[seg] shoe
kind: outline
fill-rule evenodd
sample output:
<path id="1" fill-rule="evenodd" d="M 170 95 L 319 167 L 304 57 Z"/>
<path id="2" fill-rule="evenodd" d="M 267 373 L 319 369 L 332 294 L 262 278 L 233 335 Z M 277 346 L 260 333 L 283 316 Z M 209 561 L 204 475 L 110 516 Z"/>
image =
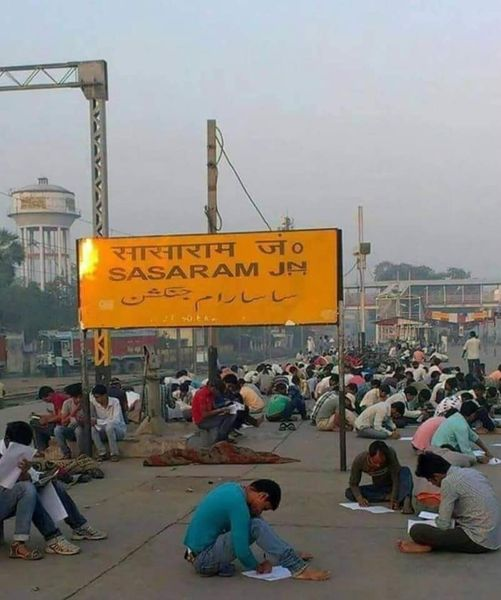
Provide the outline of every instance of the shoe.
<path id="1" fill-rule="evenodd" d="M 111 455 L 110 459 L 112 463 L 113 462 L 119 462 L 120 460 L 120 459 L 119 455 Z"/>
<path id="2" fill-rule="evenodd" d="M 73 555 L 80 553 L 81 549 L 67 540 L 62 536 L 58 536 L 48 541 L 45 550 L 46 554 L 55 554 L 68 556 Z"/>
<path id="3" fill-rule="evenodd" d="M 100 463 L 101 462 L 107 461 L 109 458 L 108 454 L 101 454 L 103 455 L 99 455 L 96 459 L 96 462 Z"/>
<path id="4" fill-rule="evenodd" d="M 73 530 L 72 538 L 71 539 L 76 541 L 83 540 L 89 540 L 94 541 L 103 540 L 107 538 L 107 534 L 94 528 L 90 524 L 86 524 L 81 527 Z"/>

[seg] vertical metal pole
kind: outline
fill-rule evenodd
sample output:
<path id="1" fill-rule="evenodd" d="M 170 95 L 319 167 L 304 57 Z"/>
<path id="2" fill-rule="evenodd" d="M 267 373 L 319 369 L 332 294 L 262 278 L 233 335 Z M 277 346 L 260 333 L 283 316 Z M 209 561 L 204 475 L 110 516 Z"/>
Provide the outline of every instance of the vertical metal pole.
<path id="1" fill-rule="evenodd" d="M 84 414 L 83 437 L 83 452 L 88 456 L 92 457 L 91 419 L 90 395 L 87 350 L 87 330 L 81 330 L 80 333 L 81 355 L 81 373 L 83 393 L 83 410 Z"/>
<path id="2" fill-rule="evenodd" d="M 207 120 L 207 178 L 208 190 L 207 207 L 206 211 L 208 222 L 208 233 L 213 234 L 217 233 L 217 178 L 218 172 L 217 167 L 216 120 Z M 208 361 L 209 379 L 214 379 L 217 374 L 217 364 L 218 360 L 217 351 L 217 330 L 211 326 L 208 330 Z"/>
<path id="3" fill-rule="evenodd" d="M 181 332 L 180 328 L 176 328 L 176 369 L 178 372 L 181 368 Z"/>
<path id="4" fill-rule="evenodd" d="M 94 237 L 109 237 L 108 191 L 107 145 L 106 126 L 106 100 L 102 98 L 92 98 L 89 100 L 90 110 L 91 146 L 92 192 L 93 231 Z M 96 383 L 108 384 L 111 377 L 111 347 L 109 331 L 100 329 L 95 331 L 94 343 L 95 347 L 95 367 Z"/>
<path id="5" fill-rule="evenodd" d="M 361 245 L 364 240 L 364 234 L 363 227 L 364 229 L 363 216 L 363 206 L 358 206 L 358 239 L 359 243 L 358 252 L 358 264 L 360 283 L 360 296 L 359 300 L 360 320 L 359 343 L 359 347 L 361 351 L 365 346 L 366 336 L 365 293 L 365 280 L 366 256 L 361 253 Z"/>
<path id="6" fill-rule="evenodd" d="M 344 353 L 345 347 L 344 312 L 344 302 L 339 300 L 338 307 L 338 343 L 339 361 L 338 365 L 339 379 L 339 402 L 340 424 L 339 438 L 340 448 L 340 471 L 347 471 L 346 442 L 346 430 L 345 385 Z"/>
<path id="7" fill-rule="evenodd" d="M 193 364 L 192 371 L 193 375 L 196 375 L 197 369 L 197 332 L 196 328 L 192 328 L 192 366 Z"/>
<path id="8" fill-rule="evenodd" d="M 46 280 L 46 254 L 45 241 L 44 230 L 43 226 L 39 226 L 40 244 L 40 279 L 41 283 L 40 287 L 43 292 L 45 290 Z"/>

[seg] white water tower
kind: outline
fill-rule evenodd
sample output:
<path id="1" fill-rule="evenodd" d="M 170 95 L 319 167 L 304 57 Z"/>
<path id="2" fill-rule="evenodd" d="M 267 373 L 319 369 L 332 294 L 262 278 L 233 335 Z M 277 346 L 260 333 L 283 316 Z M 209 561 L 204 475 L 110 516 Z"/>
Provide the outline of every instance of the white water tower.
<path id="1" fill-rule="evenodd" d="M 20 270 L 25 286 L 31 282 L 38 283 L 43 291 L 47 284 L 58 277 L 70 283 L 71 277 L 71 262 L 72 247 L 70 239 L 70 229 L 75 220 L 80 217 L 80 211 L 76 209 L 75 196 L 72 192 L 60 186 L 48 184 L 48 178 L 39 178 L 36 184 L 12 191 L 12 208 L 9 215 L 17 224 L 19 231 L 19 236 L 25 252 L 25 260 Z"/>

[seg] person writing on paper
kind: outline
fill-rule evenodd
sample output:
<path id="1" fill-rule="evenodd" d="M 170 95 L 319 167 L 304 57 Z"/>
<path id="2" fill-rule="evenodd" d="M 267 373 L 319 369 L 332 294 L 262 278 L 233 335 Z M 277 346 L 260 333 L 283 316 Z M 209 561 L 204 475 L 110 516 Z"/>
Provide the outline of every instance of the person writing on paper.
<path id="1" fill-rule="evenodd" d="M 113 397 L 109 397 L 106 386 L 98 384 L 93 388 L 91 401 L 96 414 L 91 431 L 93 441 L 98 451 L 98 461 L 106 460 L 108 456 L 104 442 L 108 441 L 111 461 L 116 462 L 119 460 L 119 456 L 118 441 L 124 439 L 127 429 L 119 400 Z"/>
<path id="2" fill-rule="evenodd" d="M 32 415 L 31 423 L 35 437 L 35 446 L 39 452 L 44 452 L 48 447 L 50 439 L 54 434 L 55 427 L 60 423 L 60 416 L 62 407 L 68 396 L 62 392 L 57 392 L 49 386 L 41 386 L 38 393 L 38 398 L 50 405 L 49 413 L 42 415 Z"/>
<path id="3" fill-rule="evenodd" d="M 230 414 L 230 410 L 226 405 L 216 409 L 216 401 L 219 397 L 224 405 L 224 394 L 226 387 L 220 378 L 213 381 L 210 381 L 196 392 L 192 400 L 192 420 L 199 429 L 207 431 L 214 431 L 216 435 L 215 442 L 226 441 L 234 426 L 237 416 L 236 414 Z"/>
<path id="4" fill-rule="evenodd" d="M 476 402 L 469 400 L 462 403 L 459 413 L 453 407 L 446 413 L 447 417 L 445 421 L 440 425 L 434 434 L 431 442 L 432 446 L 441 447 L 447 447 L 452 450 L 458 452 L 471 456 L 475 456 L 473 445 L 476 445 L 485 452 L 485 456 L 479 457 L 478 461 L 482 463 L 487 463 L 492 456 L 488 448 L 481 440 L 478 434 L 472 430 L 469 423 L 475 422 L 477 413 L 479 408 Z"/>
<path id="5" fill-rule="evenodd" d="M 63 404 L 60 415 L 60 424 L 55 426 L 54 435 L 64 459 L 71 459 L 71 451 L 67 443 L 68 440 L 77 442 L 77 456 L 83 453 L 82 446 L 84 416 L 82 402 L 83 392 L 81 383 L 74 383 L 65 387 L 64 391 L 69 397 Z"/>
<path id="6" fill-rule="evenodd" d="M 436 527 L 421 523 L 413 525 L 409 533 L 412 541 L 400 540 L 397 545 L 402 553 L 425 553 L 434 550 L 477 554 L 498 550 L 501 544 L 501 515 L 499 501 L 488 479 L 475 469 L 454 467 L 443 458 L 432 453 L 424 453 L 418 457 L 416 476 L 424 478 L 441 489 L 441 498 L 438 517 L 435 522 Z"/>
<path id="7" fill-rule="evenodd" d="M 52 518 L 44 507 L 41 498 L 45 486 L 35 487 L 33 480 L 39 481 L 40 473 L 32 469 L 28 460 L 22 463 L 20 479 L 14 486 L 13 490 L 6 490 L 12 494 L 5 494 L 4 488 L 0 488 L 0 519 L 3 513 L 2 509 L 5 499 L 8 508 L 10 502 L 11 510 L 4 519 L 12 515 L 12 497 L 20 496 L 24 502 L 23 506 L 18 505 L 19 517 L 24 522 L 29 516 L 46 541 L 45 552 L 49 554 L 68 555 L 74 555 L 80 553 L 80 548 L 70 542 L 64 537 Z M 59 500 L 67 515 L 64 520 L 72 528 L 72 540 L 101 540 L 107 538 L 106 534 L 92 527 L 82 515 L 62 484 L 55 479 L 45 485 L 52 485 Z M 28 423 L 18 421 L 7 424 L 4 439 L 0 441 L 0 455 L 4 454 L 12 442 L 25 446 L 30 446 L 33 440 L 33 433 Z M 25 547 L 24 542 L 29 538 L 29 527 L 24 523 L 24 530 L 22 535 L 17 537 L 11 547 L 10 557 L 32 560 L 37 560 L 43 556 L 37 551 L 32 551 Z M 16 510 L 16 530 L 18 513 Z"/>
<path id="8" fill-rule="evenodd" d="M 405 412 L 405 405 L 401 402 L 396 402 L 390 405 L 385 402 L 378 402 L 364 410 L 356 419 L 354 425 L 358 437 L 377 439 L 398 439 L 400 436 L 392 419 L 402 417 Z"/>
<path id="9" fill-rule="evenodd" d="M 245 486 L 233 482 L 225 483 L 208 493 L 198 506 L 189 525 L 184 539 L 185 551 L 185 559 L 192 564 L 199 575 L 208 576 L 232 576 L 235 572 L 234 562 L 237 558 L 245 570 L 255 570 L 261 574 L 271 573 L 272 565 L 267 559 L 259 564 L 251 549 L 251 545 L 255 543 L 263 550 L 266 555 L 274 558 L 279 565 L 290 570 L 293 578 L 305 580 L 327 580 L 330 576 L 328 572 L 312 569 L 307 562 L 312 556 L 299 554 L 288 544 L 279 537 L 271 527 L 261 516 L 264 511 L 277 510 L 281 499 L 281 490 L 279 485 L 272 480 L 262 479 Z"/>
<path id="10" fill-rule="evenodd" d="M 361 506 L 367 506 L 371 503 L 390 501 L 390 505 L 393 510 L 401 510 L 405 514 L 413 514 L 412 499 L 413 484 L 412 473 L 408 467 L 400 465 L 396 452 L 383 441 L 373 441 L 368 449 L 357 456 L 352 463 L 349 484 L 345 492 L 346 498 L 351 501 L 356 501 Z M 373 484 L 359 486 L 363 473 L 370 475 Z"/>

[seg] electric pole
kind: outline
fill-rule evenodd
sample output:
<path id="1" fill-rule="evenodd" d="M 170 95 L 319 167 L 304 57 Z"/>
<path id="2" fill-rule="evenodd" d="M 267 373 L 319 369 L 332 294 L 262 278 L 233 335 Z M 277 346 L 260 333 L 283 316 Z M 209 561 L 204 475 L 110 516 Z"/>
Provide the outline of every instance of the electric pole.
<path id="1" fill-rule="evenodd" d="M 217 162 L 216 120 L 207 120 L 207 190 L 208 194 L 207 199 L 206 213 L 208 222 L 208 234 L 217 234 L 217 218 L 218 214 L 217 205 L 217 179 L 218 175 Z M 209 380 L 213 380 L 217 375 L 218 368 L 217 341 L 217 330 L 213 327 L 208 328 L 208 360 Z"/>
<path id="2" fill-rule="evenodd" d="M 364 235 L 363 206 L 358 206 L 358 246 L 355 253 L 359 275 L 359 348 L 362 352 L 366 344 L 366 334 L 365 283 L 366 260 L 366 256 L 370 254 L 371 248 L 370 243 L 364 242 Z"/>

